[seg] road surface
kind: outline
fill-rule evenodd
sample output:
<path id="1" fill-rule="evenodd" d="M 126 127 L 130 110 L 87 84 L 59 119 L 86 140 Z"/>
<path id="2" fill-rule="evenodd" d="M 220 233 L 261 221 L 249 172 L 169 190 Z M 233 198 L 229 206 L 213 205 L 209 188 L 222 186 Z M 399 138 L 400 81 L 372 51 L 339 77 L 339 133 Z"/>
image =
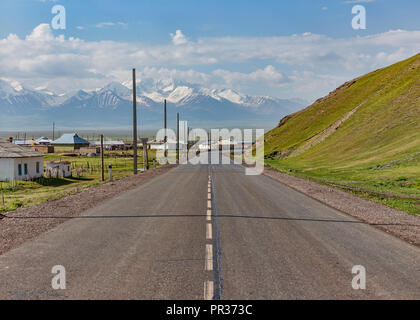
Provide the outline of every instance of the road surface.
<path id="1" fill-rule="evenodd" d="M 182 165 L 152 180 L 87 211 L 80 217 L 72 219 L 26 243 L 0 256 L 0 298 L 5 299 L 396 299 L 420 299 L 420 249 L 337 211 L 266 176 L 245 176 L 243 167 L 235 165 Z M 51 271 L 55 265 L 64 266 L 66 273 L 66 290 L 53 290 L 51 283 L 54 276 Z M 366 289 L 355 290 L 352 286 L 352 267 L 362 265 L 366 270 Z"/>

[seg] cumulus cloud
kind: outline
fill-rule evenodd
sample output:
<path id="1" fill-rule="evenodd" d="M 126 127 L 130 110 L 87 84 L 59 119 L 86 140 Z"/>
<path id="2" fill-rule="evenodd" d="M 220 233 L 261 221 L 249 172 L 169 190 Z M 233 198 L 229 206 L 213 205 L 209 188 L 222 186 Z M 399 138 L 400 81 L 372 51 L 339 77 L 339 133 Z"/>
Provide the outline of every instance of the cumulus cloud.
<path id="1" fill-rule="evenodd" d="M 183 34 L 181 30 L 176 30 L 176 32 L 175 34 L 171 33 L 170 35 L 172 39 L 173 44 L 176 45 L 181 45 L 187 43 L 188 41 L 184 34 Z"/>
<path id="2" fill-rule="evenodd" d="M 110 41 L 85 41 L 74 37 L 66 38 L 62 35 L 55 37 L 48 24 L 40 24 L 29 35 L 22 39 L 14 34 L 0 40 L 0 75 L 34 86 L 50 84 L 68 89 L 89 88 L 96 88 L 112 80 L 125 81 L 132 66 L 152 77 L 175 77 L 193 83 L 201 84 L 211 87 L 228 86 L 256 93 L 272 87 L 271 94 L 280 95 L 292 93 L 299 88 L 307 88 L 305 95 L 314 98 L 325 92 L 327 86 L 338 85 L 337 81 L 345 80 L 409 57 L 420 52 L 420 31 L 394 30 L 378 34 L 348 38 L 332 38 L 322 35 L 308 33 L 277 37 L 225 37 L 203 38 L 193 41 L 187 39 L 179 29 L 172 36 L 172 44 L 158 45 Z M 261 66 L 248 72 L 228 70 L 227 66 L 234 66 L 248 64 Z M 197 66 L 208 71 L 198 73 Z M 309 83 L 316 80 L 319 84 Z"/>
<path id="3" fill-rule="evenodd" d="M 50 24 L 41 24 L 34 28 L 34 29 L 31 34 L 26 37 L 27 40 L 32 41 L 48 41 L 53 39 L 54 37 L 51 29 L 49 25 Z"/>

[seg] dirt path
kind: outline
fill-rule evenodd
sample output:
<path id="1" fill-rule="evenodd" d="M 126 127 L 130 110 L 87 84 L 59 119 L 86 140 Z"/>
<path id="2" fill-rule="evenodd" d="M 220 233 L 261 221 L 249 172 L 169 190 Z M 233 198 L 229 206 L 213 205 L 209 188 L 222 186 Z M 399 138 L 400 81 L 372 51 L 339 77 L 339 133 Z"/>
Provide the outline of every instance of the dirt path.
<path id="1" fill-rule="evenodd" d="M 96 206 L 102 202 L 111 198 L 138 185 L 146 183 L 155 177 L 168 171 L 174 167 L 174 165 L 166 165 L 134 176 L 92 187 L 82 192 L 58 199 L 45 202 L 32 206 L 21 208 L 11 212 L 0 215 L 0 254 L 18 246 L 23 243 L 51 229 L 72 217 L 78 216 L 84 211 Z"/>
<path id="2" fill-rule="evenodd" d="M 412 215 L 383 205 L 372 201 L 365 200 L 346 192 L 318 184 L 314 182 L 285 174 L 273 169 L 265 167 L 264 174 L 278 181 L 319 201 L 343 212 L 408 242 L 420 247 L 420 216 Z"/>

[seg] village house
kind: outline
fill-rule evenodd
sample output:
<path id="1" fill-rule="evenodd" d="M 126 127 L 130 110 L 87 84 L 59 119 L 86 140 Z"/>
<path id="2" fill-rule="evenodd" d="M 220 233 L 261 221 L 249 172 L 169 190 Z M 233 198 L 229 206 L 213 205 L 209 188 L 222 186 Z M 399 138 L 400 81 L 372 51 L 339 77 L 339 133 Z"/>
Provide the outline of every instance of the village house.
<path id="1" fill-rule="evenodd" d="M 81 147 L 79 150 L 80 155 L 85 156 L 96 156 L 100 155 L 101 149 L 102 148 L 94 146 L 91 146 L 87 147 Z"/>
<path id="2" fill-rule="evenodd" d="M 36 142 L 40 145 L 49 145 L 53 142 L 52 140 L 47 138 L 48 137 L 41 137 L 37 139 Z"/>
<path id="3" fill-rule="evenodd" d="M 34 145 L 29 148 L 33 151 L 39 152 L 44 154 L 53 153 L 54 153 L 54 146 L 48 145 Z"/>
<path id="4" fill-rule="evenodd" d="M 9 141 L 13 143 L 14 144 L 24 147 L 30 147 L 30 146 L 38 144 L 35 140 L 30 139 L 26 140 L 13 140 L 13 138 L 9 138 Z"/>
<path id="5" fill-rule="evenodd" d="M 4 141 L 0 141 L 0 181 L 27 180 L 42 177 L 44 172 L 44 161 L 43 154 L 39 153 L 9 142 Z"/>
<path id="6" fill-rule="evenodd" d="M 162 141 L 149 141 L 148 143 L 150 147 L 151 150 L 164 150 L 164 142 Z"/>
<path id="7" fill-rule="evenodd" d="M 105 150 L 123 150 L 125 145 L 124 142 L 120 140 L 115 140 L 117 141 L 103 141 L 103 145 Z M 101 142 L 100 141 L 96 141 L 92 143 L 92 144 L 96 146 L 101 146 Z"/>
<path id="8" fill-rule="evenodd" d="M 79 137 L 77 133 L 71 133 L 69 134 L 64 134 L 59 138 L 53 141 L 51 144 L 55 146 L 60 146 L 73 147 L 74 150 L 80 149 L 81 147 L 85 147 L 90 145 L 90 142 L 80 137 Z"/>
<path id="9" fill-rule="evenodd" d="M 165 146 L 164 148 L 165 145 L 163 141 L 150 141 L 152 142 L 148 142 L 148 145 L 149 149 L 156 150 L 164 150 Z M 167 143 L 167 150 L 176 150 L 177 142 L 176 140 L 168 138 Z M 180 140 L 179 143 L 179 148 L 182 149 L 186 149 L 186 142 L 185 142 L 182 140 Z"/>

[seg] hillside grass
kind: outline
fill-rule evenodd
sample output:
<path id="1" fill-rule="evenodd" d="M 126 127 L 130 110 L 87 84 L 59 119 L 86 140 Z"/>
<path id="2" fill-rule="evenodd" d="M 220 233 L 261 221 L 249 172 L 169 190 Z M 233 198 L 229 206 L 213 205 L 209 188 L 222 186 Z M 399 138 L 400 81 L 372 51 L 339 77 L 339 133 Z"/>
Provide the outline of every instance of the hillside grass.
<path id="1" fill-rule="evenodd" d="M 332 186 L 413 214 L 420 214 L 420 54 L 409 59 L 359 78 L 354 84 L 337 92 L 296 114 L 283 125 L 272 130 L 265 137 L 266 164 L 282 171 Z M 334 132 L 323 141 L 295 156 L 282 156 L 277 153 L 291 148 L 299 150 L 308 139 L 325 129 L 361 103 L 360 108 Z"/>

